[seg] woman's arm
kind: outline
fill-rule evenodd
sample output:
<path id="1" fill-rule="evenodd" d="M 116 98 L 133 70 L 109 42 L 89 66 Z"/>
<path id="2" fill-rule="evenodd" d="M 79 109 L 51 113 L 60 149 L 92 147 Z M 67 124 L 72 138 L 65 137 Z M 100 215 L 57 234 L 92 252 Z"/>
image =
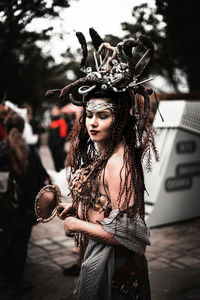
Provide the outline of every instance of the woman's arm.
<path id="1" fill-rule="evenodd" d="M 75 232 L 83 234 L 90 239 L 92 239 L 100 242 L 103 243 L 114 245 L 121 245 L 118 241 L 114 239 L 113 235 L 105 231 L 100 224 L 96 224 L 87 222 L 76 218 L 74 217 L 67 217 L 64 222 L 64 226 L 65 234 L 68 236 Z"/>

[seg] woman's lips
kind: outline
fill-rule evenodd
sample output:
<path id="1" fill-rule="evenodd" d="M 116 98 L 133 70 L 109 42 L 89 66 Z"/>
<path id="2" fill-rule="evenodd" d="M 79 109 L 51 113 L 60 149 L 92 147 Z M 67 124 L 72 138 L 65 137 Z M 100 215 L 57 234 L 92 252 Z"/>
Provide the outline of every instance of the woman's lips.
<path id="1" fill-rule="evenodd" d="M 95 130 L 94 130 L 90 130 L 90 132 L 92 135 L 96 135 L 100 132 Z"/>

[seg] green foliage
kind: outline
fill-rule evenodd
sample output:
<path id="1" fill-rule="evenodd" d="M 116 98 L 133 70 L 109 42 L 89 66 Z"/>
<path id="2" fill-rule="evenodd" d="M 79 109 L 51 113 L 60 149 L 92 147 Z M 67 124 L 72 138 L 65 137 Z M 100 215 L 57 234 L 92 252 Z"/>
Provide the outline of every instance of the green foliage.
<path id="1" fill-rule="evenodd" d="M 155 74 L 163 75 L 172 85 L 176 90 L 181 79 L 177 75 L 177 70 L 181 70 L 185 73 L 190 92 L 198 92 L 200 88 L 200 76 L 199 72 L 200 68 L 200 62 L 199 58 L 200 48 L 200 34 L 199 30 L 200 26 L 200 20 L 199 16 L 200 6 L 200 2 L 193 0 L 189 1 L 185 0 L 179 1 L 175 0 L 156 0 L 156 8 L 149 8 L 147 4 L 143 4 L 134 8 L 132 13 L 134 20 L 132 24 L 126 22 L 122 23 L 122 28 L 127 32 L 126 37 L 130 37 L 134 38 L 142 34 L 146 34 L 151 37 L 155 46 L 155 58 L 152 72 Z"/>
<path id="2" fill-rule="evenodd" d="M 40 107 L 42 102 L 44 99 L 44 92 L 49 88 L 53 86 L 57 87 L 66 83 L 65 69 L 65 65 L 60 65 L 56 66 L 54 59 L 50 56 L 45 57 L 42 53 L 41 49 L 37 46 L 36 42 L 41 41 L 48 41 L 51 36 L 53 27 L 48 28 L 39 32 L 29 31 L 27 29 L 27 25 L 29 24 L 35 19 L 47 17 L 56 18 L 59 14 L 59 9 L 69 7 L 69 1 L 63 0 L 52 0 L 52 5 L 49 5 L 49 1 L 45 0 L 5 0 L 0 0 L 0 65 L 1 69 L 0 74 L 0 100 L 4 95 L 8 99 L 20 105 L 23 103 L 27 103 L 32 104 L 34 108 Z"/>

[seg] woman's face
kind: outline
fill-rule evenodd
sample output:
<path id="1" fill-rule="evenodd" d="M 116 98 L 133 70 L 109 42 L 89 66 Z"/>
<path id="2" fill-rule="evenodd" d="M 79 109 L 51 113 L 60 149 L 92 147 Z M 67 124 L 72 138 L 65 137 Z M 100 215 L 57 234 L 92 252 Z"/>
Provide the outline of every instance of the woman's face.
<path id="1" fill-rule="evenodd" d="M 106 107 L 108 104 L 109 99 L 107 98 L 94 98 L 90 99 L 87 105 L 86 112 L 86 127 L 89 135 L 92 141 L 98 144 L 105 144 L 106 141 L 109 137 L 109 128 L 110 128 L 114 118 L 114 115 L 110 109 Z"/>

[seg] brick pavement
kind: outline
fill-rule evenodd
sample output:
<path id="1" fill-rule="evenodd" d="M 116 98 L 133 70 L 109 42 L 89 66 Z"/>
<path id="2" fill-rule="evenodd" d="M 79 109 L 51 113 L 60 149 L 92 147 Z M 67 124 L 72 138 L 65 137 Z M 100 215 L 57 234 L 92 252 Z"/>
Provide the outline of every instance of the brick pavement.
<path id="1" fill-rule="evenodd" d="M 189 221 L 151 230 L 152 245 L 147 250 L 147 257 L 149 264 L 150 278 L 152 290 L 152 296 L 153 300 L 169 300 L 173 299 L 180 300 L 200 300 L 200 238 L 199 234 L 200 228 L 200 218 Z"/>
<path id="2" fill-rule="evenodd" d="M 159 228 L 155 228 L 151 230 L 151 237 L 152 245 L 147 248 L 147 257 L 149 264 L 149 271 L 152 294 L 152 300 L 200 300 L 200 239 L 199 235 L 200 227 L 200 218 L 188 221 Z M 64 236 L 63 223 L 57 216 L 51 222 L 44 224 L 41 223 L 34 226 L 29 246 L 26 273 L 26 278 L 31 281 L 35 287 L 32 292 L 23 296 L 21 300 L 74 300 L 73 292 L 77 279 L 76 277 L 67 277 L 62 274 L 62 268 L 70 266 L 78 261 L 77 255 L 72 252 L 74 244 L 72 239 Z M 6 296 L 0 300 L 7 300 Z"/>
<path id="3" fill-rule="evenodd" d="M 200 300 L 200 246 L 199 240 L 200 218 L 198 219 L 189 221 L 160 228 L 151 229 L 151 237 L 152 245 L 148 247 L 146 255 L 149 263 L 149 273 L 152 292 L 152 300 Z M 63 229 L 63 222 L 56 217 L 51 222 L 44 224 L 41 223 L 36 225 L 33 230 L 29 246 L 27 264 L 25 275 L 26 279 L 32 282 L 35 287 L 32 292 L 23 296 L 20 300 L 75 300 L 73 293 L 76 283 L 78 277 L 65 277 L 62 273 L 62 268 L 71 266 L 73 264 L 78 262 L 78 256 L 73 253 L 74 241 L 70 238 L 65 237 Z M 8 300 L 5 294 L 0 294 L 0 300 Z"/>
<path id="4" fill-rule="evenodd" d="M 149 271 L 152 293 L 152 300 L 200 300 L 200 238 L 199 234 L 200 228 L 200 218 L 193 220 L 158 228 L 151 229 L 151 237 L 152 245 L 148 247 L 146 255 L 149 263 Z M 60 299 L 71 299 L 72 291 L 76 283 L 77 277 L 66 277 L 62 275 L 62 267 L 66 267 L 71 265 L 77 261 L 77 256 L 72 253 L 73 247 L 73 242 L 71 238 L 66 238 L 64 234 L 62 221 L 56 217 L 51 223 L 43 224 L 39 224 L 34 227 L 29 248 L 29 265 L 36 263 L 52 270 L 60 277 L 59 282 L 62 282 L 62 286 L 66 287 L 66 292 L 63 297 L 63 288 L 60 287 L 58 299 L 52 292 L 45 298 L 27 298 L 31 300 L 46 299 L 51 300 Z M 48 168 L 51 159 L 48 155 L 44 155 L 47 150 L 43 147 L 43 152 L 42 156 L 44 165 Z M 45 290 L 40 282 L 40 290 L 43 291 Z M 48 295 L 48 290 L 45 291 Z"/>

